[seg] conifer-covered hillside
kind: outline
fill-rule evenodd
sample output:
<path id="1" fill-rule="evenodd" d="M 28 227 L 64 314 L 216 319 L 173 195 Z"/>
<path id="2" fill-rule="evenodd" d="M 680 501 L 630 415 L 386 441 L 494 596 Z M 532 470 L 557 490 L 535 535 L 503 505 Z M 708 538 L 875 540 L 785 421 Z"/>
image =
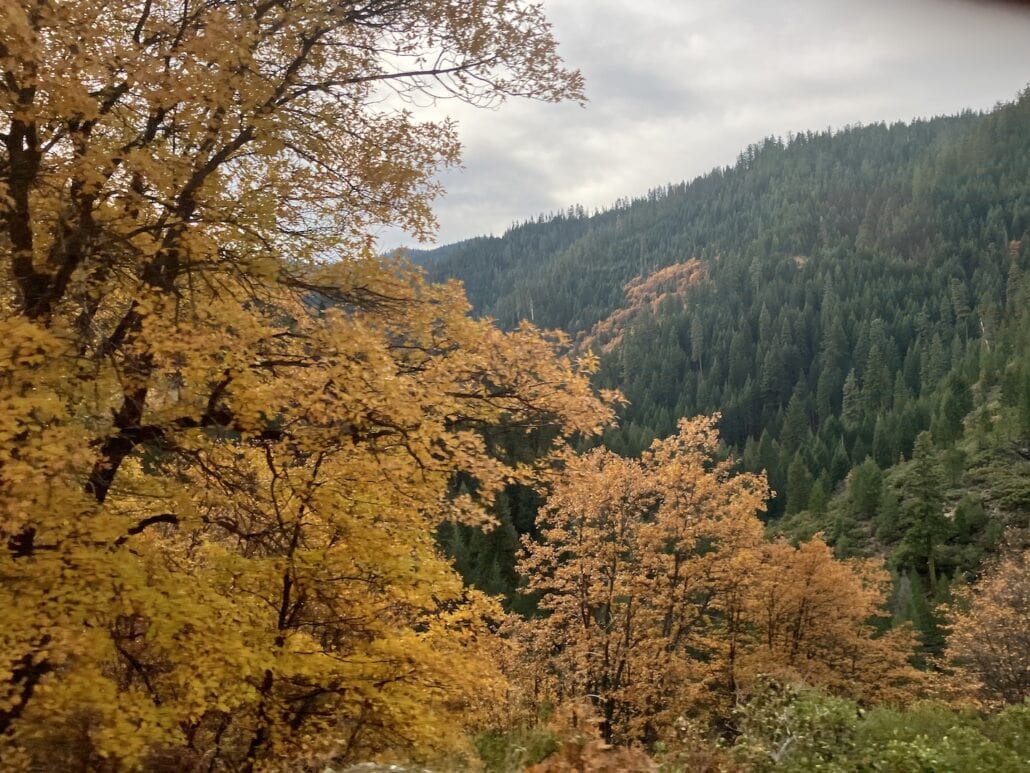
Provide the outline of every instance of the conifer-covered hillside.
<path id="1" fill-rule="evenodd" d="M 514 227 L 502 237 L 470 240 L 423 260 L 433 278 L 461 277 L 478 311 L 510 326 L 523 319 L 564 329 L 601 355 L 600 386 L 621 388 L 628 400 L 619 424 L 604 437 L 610 449 L 633 456 L 674 430 L 678 417 L 720 412 L 720 433 L 748 471 L 767 470 L 774 495 L 768 510 L 774 528 L 801 539 L 822 530 L 840 555 L 888 555 L 897 574 L 895 612 L 902 618 L 919 620 L 928 649 L 939 649 L 941 639 L 931 612 L 933 601 L 947 597 L 952 580 L 975 572 L 984 556 L 1028 526 L 1030 507 L 1030 93 L 990 112 L 769 139 L 742 152 L 736 165 L 590 216 L 578 209 Z M 505 571 L 504 552 L 531 519 L 519 510 L 509 519 L 506 548 L 471 546 L 495 578 Z M 689 274 L 690 282 L 662 286 L 658 279 Z"/>

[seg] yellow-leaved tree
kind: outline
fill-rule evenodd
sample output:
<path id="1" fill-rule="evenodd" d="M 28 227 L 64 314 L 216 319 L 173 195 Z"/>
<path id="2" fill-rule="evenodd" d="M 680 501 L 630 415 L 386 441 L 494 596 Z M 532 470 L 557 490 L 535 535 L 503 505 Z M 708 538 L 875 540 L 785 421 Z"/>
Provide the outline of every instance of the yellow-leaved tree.
<path id="1" fill-rule="evenodd" d="M 728 654 L 728 670 L 731 686 L 747 691 L 760 679 L 772 678 L 787 682 L 799 681 L 864 702 L 900 702 L 912 697 L 925 679 L 908 661 L 916 646 L 916 635 L 909 625 L 878 633 L 876 618 L 883 620 L 890 593 L 890 576 L 880 560 L 866 559 L 838 560 L 819 534 L 810 540 L 795 547 L 782 541 L 763 545 L 738 598 L 727 617 L 732 646 Z"/>
<path id="2" fill-rule="evenodd" d="M 499 681 L 484 620 L 495 612 L 490 601 L 466 590 L 434 544 L 433 531 L 445 518 L 480 523 L 495 491 L 510 481 L 538 481 L 572 434 L 595 432 L 611 415 L 578 368 L 558 351 L 565 343 L 526 326 L 507 335 L 471 318 L 459 286 L 427 286 L 416 272 L 377 259 L 368 229 L 388 223 L 422 235 L 431 228 L 432 173 L 458 157 L 453 125 L 420 122 L 382 97 L 391 88 L 401 100 L 413 90 L 480 103 L 520 94 L 551 100 L 580 97 L 580 76 L 563 68 L 538 5 L 518 0 L 9 0 L 0 7 L 0 504 L 0 755 L 6 768 L 224 770 L 319 768 L 384 752 L 417 756 L 453 748 Z M 537 464 L 513 464 L 494 452 L 490 427 L 522 430 L 553 426 L 551 445 Z M 455 494 L 458 474 L 471 483 Z"/>

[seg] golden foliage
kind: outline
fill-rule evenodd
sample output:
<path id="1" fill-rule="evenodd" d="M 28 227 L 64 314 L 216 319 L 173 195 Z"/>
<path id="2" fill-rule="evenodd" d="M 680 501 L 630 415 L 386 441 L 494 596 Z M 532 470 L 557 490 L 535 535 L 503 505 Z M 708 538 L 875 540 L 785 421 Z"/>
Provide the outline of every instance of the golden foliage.
<path id="1" fill-rule="evenodd" d="M 522 2 L 222 0 L 10 0 L 0 12 L 0 258 L 0 361 L 0 469 L 0 736 L 0 755 L 11 766 L 203 769 L 301 768 L 371 756 L 385 749 L 417 755 L 461 745 L 463 729 L 502 686 L 485 620 L 499 613 L 492 602 L 465 589 L 433 543 L 434 528 L 445 518 L 479 523 L 496 490 L 509 481 L 535 483 L 563 453 L 568 435 L 595 431 L 612 415 L 561 349 L 567 343 L 526 326 L 508 335 L 470 318 L 459 286 L 428 286 L 416 273 L 374 257 L 369 227 L 383 222 L 426 233 L 434 169 L 457 158 L 453 125 L 416 123 L 409 112 L 383 107 L 384 87 L 404 95 L 433 89 L 477 103 L 520 94 L 552 99 L 580 96 L 580 76 L 562 69 L 540 8 Z M 502 462 L 491 428 L 526 431 L 555 426 L 554 440 L 537 465 Z M 472 479 L 474 495 L 452 496 L 457 475 Z"/>
<path id="2" fill-rule="evenodd" d="M 698 654 L 716 650 L 714 614 L 722 589 L 736 583 L 738 563 L 761 544 L 761 525 L 755 515 L 766 497 L 766 482 L 757 476 L 731 473 L 731 463 L 712 461 L 718 440 L 713 419 L 682 420 L 679 435 L 656 443 L 641 461 L 628 460 L 598 449 L 573 463 L 540 515 L 543 543 L 528 543 L 519 570 L 528 580 L 528 588 L 541 594 L 540 607 L 548 616 L 524 624 L 519 632 L 532 652 L 541 653 L 542 693 L 552 692 L 558 700 L 597 696 L 606 740 L 650 742 L 686 708 L 703 702 L 720 670 L 719 664 Z"/>
<path id="3" fill-rule="evenodd" d="M 991 707 L 1007 704 L 1020 704 L 1030 698 L 1030 627 L 1026 618 L 1030 607 L 1030 550 L 1012 552 L 995 561 L 974 585 L 957 591 L 953 605 L 945 609 L 949 632 L 948 643 L 944 658 L 945 663 L 951 670 L 949 689 Z"/>
<path id="4" fill-rule="evenodd" d="M 587 349 L 598 344 L 603 351 L 610 352 L 617 347 L 625 330 L 646 314 L 654 314 L 667 299 L 683 302 L 689 290 L 705 278 L 705 268 L 699 259 L 693 258 L 684 262 L 671 264 L 650 274 L 636 277 L 625 286 L 627 304 L 594 325 L 590 332 L 581 343 L 581 348 Z"/>
<path id="5" fill-rule="evenodd" d="M 820 534 L 795 548 L 782 541 L 764 546 L 747 586 L 739 618 L 729 614 L 728 620 L 740 620 L 732 635 L 739 638 L 739 662 L 731 662 L 733 684 L 748 689 L 761 677 L 771 676 L 786 682 L 798 681 L 823 687 L 833 693 L 867 701 L 900 701 L 910 697 L 923 676 L 907 662 L 916 644 L 914 632 L 908 627 L 893 629 L 877 637 L 873 619 L 881 614 L 890 592 L 890 578 L 880 562 L 866 559 L 836 560 Z"/>
<path id="6" fill-rule="evenodd" d="M 527 541 L 519 569 L 528 581 L 528 589 L 540 594 L 541 618 L 510 625 L 532 664 L 526 668 L 538 697 L 561 701 L 591 697 L 598 705 L 605 739 L 624 743 L 674 741 L 673 730 L 686 716 L 727 716 L 738 693 L 759 675 L 788 675 L 856 697 L 894 698 L 905 693 L 916 674 L 906 663 L 912 640 L 906 631 L 877 638 L 870 620 L 885 600 L 887 573 L 870 562 L 839 562 L 819 537 L 795 549 L 786 544 L 764 544 L 758 514 L 768 493 L 764 477 L 734 472 L 732 460 L 719 461 L 715 418 L 681 420 L 678 435 L 655 443 L 639 462 L 598 450 L 572 463 L 541 514 L 542 543 Z"/>

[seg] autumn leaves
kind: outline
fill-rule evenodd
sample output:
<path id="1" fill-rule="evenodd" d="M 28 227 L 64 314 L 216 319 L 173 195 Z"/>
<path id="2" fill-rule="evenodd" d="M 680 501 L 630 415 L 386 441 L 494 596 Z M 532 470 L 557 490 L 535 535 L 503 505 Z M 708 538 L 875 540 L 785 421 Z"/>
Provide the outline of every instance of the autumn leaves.
<path id="1" fill-rule="evenodd" d="M 868 623 L 883 595 L 883 573 L 868 564 L 835 562 L 823 544 L 765 545 L 758 518 L 767 484 L 719 459 L 714 419 L 692 420 L 635 462 L 598 450 L 576 459 L 570 448 L 610 424 L 618 394 L 593 392 L 594 357 L 572 361 L 565 338 L 524 325 L 508 333 L 472 317 L 458 285 L 430 286 L 418 273 L 375 256 L 369 229 L 383 223 L 427 233 L 435 170 L 457 160 L 452 124 L 419 125 L 409 112 L 384 108 L 380 87 L 448 94 L 477 103 L 518 95 L 555 99 L 581 97 L 580 76 L 563 68 L 546 21 L 534 3 L 398 0 L 335 4 L 319 0 L 7 0 L 0 16 L 0 358 L 0 755 L 7 769 L 318 770 L 380 755 L 419 759 L 468 752 L 467 733 L 503 711 L 508 682 L 535 673 L 534 699 L 596 697 L 610 737 L 652 743 L 683 710 L 721 715 L 737 690 L 761 674 L 787 674 L 863 697 L 905 687 L 904 637 L 876 636 Z M 541 618 L 507 625 L 511 638 L 498 638 L 499 604 L 464 585 L 433 539 L 444 521 L 484 524 L 496 495 L 511 483 L 540 487 L 558 481 L 541 519 L 543 542 L 529 543 L 521 569 L 540 598 Z M 534 435 L 534 458 L 515 459 L 496 437 Z"/>
<path id="2" fill-rule="evenodd" d="M 905 631 L 878 636 L 872 622 L 886 596 L 890 578 L 872 562 L 835 560 L 829 548 L 818 538 L 797 547 L 764 541 L 759 516 L 768 492 L 763 477 L 734 471 L 732 461 L 720 460 L 714 417 L 680 421 L 678 435 L 658 442 L 638 462 L 598 449 L 575 461 L 541 513 L 542 543 L 528 542 L 520 568 L 530 591 L 540 594 L 541 617 L 513 625 L 537 674 L 541 669 L 548 677 L 533 686 L 540 698 L 559 702 L 594 695 L 603 719 L 602 731 L 610 741 L 652 745 L 674 731 L 676 718 L 685 715 L 727 719 L 736 699 L 762 676 L 801 681 L 860 698 L 904 696 L 919 675 L 906 664 L 912 637 Z"/>
<path id="3" fill-rule="evenodd" d="M 470 317 L 459 287 L 428 286 L 416 273 L 378 259 L 370 229 L 388 223 L 422 236 L 431 230 L 435 170 L 457 161 L 458 141 L 451 122 L 424 123 L 384 102 L 387 93 L 448 95 L 479 104 L 522 94 L 546 99 L 579 98 L 582 78 L 563 67 L 541 9 L 528 3 L 161 0 L 11 0 L 0 13 L 0 425 L 0 751 L 5 768 L 231 770 L 341 764 L 386 751 L 411 758 L 465 745 L 465 731 L 500 683 L 486 620 L 497 615 L 496 603 L 465 588 L 432 539 L 441 521 L 483 522 L 494 493 L 511 481 L 534 483 L 567 452 L 567 440 L 610 421 L 610 406 L 593 395 L 586 373 L 561 354 L 561 340 L 527 327 L 508 334 Z M 506 462 L 482 431 L 500 424 L 513 430 L 552 427 L 537 462 Z M 475 478 L 474 495 L 453 496 L 453 480 Z"/>

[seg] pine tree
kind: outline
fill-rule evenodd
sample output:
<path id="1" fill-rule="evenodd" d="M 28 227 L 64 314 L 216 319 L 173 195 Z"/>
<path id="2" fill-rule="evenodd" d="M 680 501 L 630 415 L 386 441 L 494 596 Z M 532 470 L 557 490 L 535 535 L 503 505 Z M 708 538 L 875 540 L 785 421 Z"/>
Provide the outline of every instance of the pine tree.
<path id="1" fill-rule="evenodd" d="M 888 420 L 882 414 L 877 416 L 873 436 L 872 451 L 873 457 L 878 465 L 884 469 L 892 465 L 897 459 L 897 450 L 892 429 Z"/>
<path id="2" fill-rule="evenodd" d="M 892 383 L 885 359 L 885 355 L 881 348 L 881 344 L 877 342 L 872 345 L 865 363 L 863 374 L 862 396 L 866 411 L 874 413 L 886 407 L 890 398 Z"/>
<path id="3" fill-rule="evenodd" d="M 831 495 L 831 488 L 826 474 L 822 473 L 816 480 L 812 487 L 808 502 L 808 509 L 817 514 L 824 514 L 827 510 Z"/>
<path id="4" fill-rule="evenodd" d="M 848 492 L 850 513 L 859 519 L 867 520 L 875 517 L 883 492 L 883 477 L 880 469 L 872 458 L 867 458 L 852 470 L 849 479 Z"/>
<path id="5" fill-rule="evenodd" d="M 690 335 L 691 353 L 691 357 L 698 369 L 699 374 L 703 376 L 703 365 L 704 343 L 705 339 L 703 322 L 700 314 L 694 314 L 691 320 Z"/>
<path id="6" fill-rule="evenodd" d="M 808 419 L 805 406 L 805 388 L 801 381 L 795 387 L 784 418 L 784 423 L 780 435 L 782 445 L 785 451 L 793 453 L 800 447 L 810 432 Z"/>
<path id="7" fill-rule="evenodd" d="M 841 438 L 835 446 L 831 462 L 830 471 L 831 481 L 837 483 L 845 478 L 850 468 L 850 460 L 845 447 L 843 438 Z"/>
<path id="8" fill-rule="evenodd" d="M 942 480 L 930 432 L 922 432 L 916 440 L 910 471 L 903 485 L 902 511 L 907 525 L 903 543 L 904 562 L 927 577 L 931 594 L 936 592 L 938 583 L 937 558 L 939 546 L 947 534 L 948 523 L 943 512 Z"/>
<path id="9" fill-rule="evenodd" d="M 846 427 L 853 428 L 860 424 L 863 414 L 863 404 L 861 392 L 855 370 L 851 368 L 845 380 L 842 389 L 842 410 L 841 417 Z"/>
<path id="10" fill-rule="evenodd" d="M 816 412 L 820 421 L 825 421 L 836 412 L 836 400 L 842 389 L 840 371 L 833 366 L 822 370 L 818 378 L 816 393 Z"/>
<path id="11" fill-rule="evenodd" d="M 809 499 L 813 481 L 812 476 L 799 451 L 794 456 L 788 470 L 786 496 L 786 513 L 796 513 L 805 510 L 809 505 Z"/>
<path id="12" fill-rule="evenodd" d="M 890 486 L 884 486 L 877 508 L 876 525 L 876 534 L 879 540 L 886 544 L 895 544 L 902 538 L 904 531 L 900 502 L 896 494 Z"/>
<path id="13" fill-rule="evenodd" d="M 947 380 L 944 393 L 941 399 L 932 424 L 934 440 L 940 445 L 947 445 L 952 443 L 961 435 L 963 420 L 972 409 L 972 400 L 969 388 L 958 375 L 953 375 Z"/>

